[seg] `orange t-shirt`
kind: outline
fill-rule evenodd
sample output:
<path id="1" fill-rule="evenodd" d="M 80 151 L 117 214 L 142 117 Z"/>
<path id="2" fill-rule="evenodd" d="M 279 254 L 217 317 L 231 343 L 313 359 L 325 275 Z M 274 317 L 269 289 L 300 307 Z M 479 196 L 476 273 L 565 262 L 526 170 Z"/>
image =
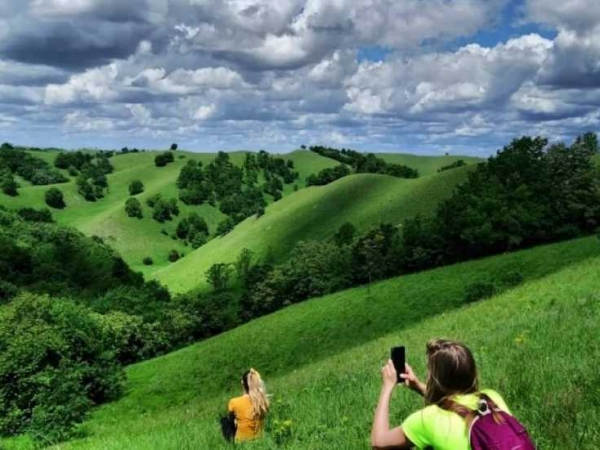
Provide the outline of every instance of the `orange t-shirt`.
<path id="1" fill-rule="evenodd" d="M 236 436 L 235 437 L 236 441 L 243 441 L 255 439 L 261 435 L 263 430 L 264 420 L 254 418 L 251 399 L 248 395 L 244 395 L 244 396 L 231 399 L 228 406 L 228 411 L 234 414 L 236 420 L 237 428 Z"/>

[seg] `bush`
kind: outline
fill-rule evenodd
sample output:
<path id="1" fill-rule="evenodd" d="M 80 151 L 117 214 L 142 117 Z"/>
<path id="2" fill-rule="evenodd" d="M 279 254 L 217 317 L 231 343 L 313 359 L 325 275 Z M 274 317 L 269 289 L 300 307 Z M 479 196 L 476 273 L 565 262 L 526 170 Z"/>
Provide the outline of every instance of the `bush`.
<path id="1" fill-rule="evenodd" d="M 18 196 L 18 185 L 14 178 L 11 174 L 5 174 L 0 181 L 0 188 L 4 194 L 8 195 L 13 197 Z"/>
<path id="2" fill-rule="evenodd" d="M 171 250 L 169 253 L 168 258 L 170 262 L 175 262 L 179 260 L 180 258 L 179 252 L 176 250 Z"/>
<path id="3" fill-rule="evenodd" d="M 498 288 L 495 282 L 489 281 L 479 281 L 467 286 L 463 299 L 467 303 L 471 303 L 489 298 L 493 296 L 498 292 Z"/>
<path id="4" fill-rule="evenodd" d="M 169 152 L 165 152 L 155 157 L 155 163 L 156 167 L 164 167 L 168 164 L 174 162 L 174 158 L 173 154 Z"/>
<path id="5" fill-rule="evenodd" d="M 143 213 L 141 204 L 138 199 L 132 197 L 127 200 L 125 204 L 125 210 L 128 216 L 134 218 L 143 218 Z"/>
<path id="6" fill-rule="evenodd" d="M 129 187 L 129 191 L 131 196 L 134 196 L 144 192 L 144 185 L 142 181 L 140 180 L 134 180 L 130 183 Z"/>
<path id="7" fill-rule="evenodd" d="M 217 235 L 223 236 L 227 234 L 233 230 L 235 226 L 235 222 L 233 218 L 229 217 L 227 217 L 220 222 L 217 228 Z"/>
<path id="8" fill-rule="evenodd" d="M 0 377 L 3 381 L 0 387 L 0 434 L 11 435 L 26 432 L 49 443 L 68 438 L 76 424 L 84 420 L 91 406 L 115 399 L 122 392 L 123 372 L 115 357 L 114 349 L 106 345 L 107 336 L 87 308 L 69 301 L 23 293 L 0 311 L 0 340 L 3 344 L 0 348 Z"/>
<path id="9" fill-rule="evenodd" d="M 24 220 L 29 222 L 40 223 L 55 223 L 51 213 L 47 208 L 37 210 L 33 208 L 22 208 L 17 211 L 18 215 Z"/>
<path id="10" fill-rule="evenodd" d="M 63 209 L 66 205 L 64 201 L 63 193 L 57 188 L 50 188 L 45 194 L 45 201 L 48 206 L 58 209 Z"/>
<path id="11" fill-rule="evenodd" d="M 145 257 L 143 260 L 143 264 L 147 266 L 152 266 L 154 263 L 153 258 L 149 257 Z"/>

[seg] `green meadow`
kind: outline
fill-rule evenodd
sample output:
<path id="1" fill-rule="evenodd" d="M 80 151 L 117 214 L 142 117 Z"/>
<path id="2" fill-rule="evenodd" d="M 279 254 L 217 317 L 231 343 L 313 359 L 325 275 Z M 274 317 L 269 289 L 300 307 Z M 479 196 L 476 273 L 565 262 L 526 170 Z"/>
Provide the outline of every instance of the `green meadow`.
<path id="1" fill-rule="evenodd" d="M 380 385 L 379 371 L 392 345 L 406 344 L 409 362 L 424 376 L 424 342 L 433 337 L 443 336 L 463 340 L 475 351 L 483 386 L 498 389 L 519 419 L 524 422 L 541 449 L 595 449 L 600 445 L 598 397 L 600 382 L 597 366 L 600 350 L 597 328 L 600 318 L 600 247 L 597 238 L 586 238 L 479 260 L 406 276 L 343 292 L 290 307 L 222 335 L 171 354 L 127 368 L 127 393 L 121 400 L 98 409 L 80 429 L 83 438 L 53 447 L 57 449 L 225 449 L 216 421 L 230 397 L 239 394 L 239 375 L 251 365 L 261 371 L 273 396 L 266 438 L 246 447 L 260 449 L 368 449 L 371 420 Z M 519 271 L 524 283 L 487 300 L 465 304 L 465 289 L 476 282 L 499 279 L 509 271 Z M 391 415 L 395 424 L 423 404 L 421 399 L 401 388 L 395 395 Z M 5 443 L 6 449 L 29 448 L 26 438 Z"/>

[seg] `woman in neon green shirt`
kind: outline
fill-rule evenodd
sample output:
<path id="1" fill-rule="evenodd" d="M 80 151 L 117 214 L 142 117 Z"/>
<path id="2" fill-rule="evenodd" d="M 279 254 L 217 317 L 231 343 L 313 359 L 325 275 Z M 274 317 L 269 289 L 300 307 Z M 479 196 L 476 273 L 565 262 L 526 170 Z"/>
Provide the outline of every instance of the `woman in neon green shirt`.
<path id="1" fill-rule="evenodd" d="M 415 447 L 419 449 L 430 447 L 436 450 L 470 450 L 467 422 L 458 413 L 476 409 L 479 398 L 478 393 L 486 394 L 499 408 L 510 414 L 509 410 L 501 396 L 493 390 L 479 391 L 476 365 L 471 351 L 464 345 L 455 341 L 439 339 L 430 341 L 427 345 L 428 371 L 426 383 L 421 382 L 407 363 L 405 373 L 400 375 L 407 386 L 424 397 L 427 406 L 409 416 L 400 427 L 389 429 L 389 402 L 393 391 L 397 384 L 397 374 L 391 359 L 382 370 L 383 386 L 376 411 L 372 432 L 372 446 L 376 449 L 406 449 Z"/>

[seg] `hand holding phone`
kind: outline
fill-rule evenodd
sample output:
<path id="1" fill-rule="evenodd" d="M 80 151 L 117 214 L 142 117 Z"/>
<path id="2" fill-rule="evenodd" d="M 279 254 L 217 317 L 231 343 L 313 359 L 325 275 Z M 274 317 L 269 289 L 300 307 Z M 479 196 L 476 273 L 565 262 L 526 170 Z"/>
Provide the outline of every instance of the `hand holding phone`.
<path id="1" fill-rule="evenodd" d="M 397 373 L 397 384 L 403 383 L 405 381 L 401 378 L 401 374 L 404 374 L 406 371 L 405 364 L 406 366 L 405 350 L 405 346 L 399 346 L 391 348 L 391 358 L 395 369 Z"/>

